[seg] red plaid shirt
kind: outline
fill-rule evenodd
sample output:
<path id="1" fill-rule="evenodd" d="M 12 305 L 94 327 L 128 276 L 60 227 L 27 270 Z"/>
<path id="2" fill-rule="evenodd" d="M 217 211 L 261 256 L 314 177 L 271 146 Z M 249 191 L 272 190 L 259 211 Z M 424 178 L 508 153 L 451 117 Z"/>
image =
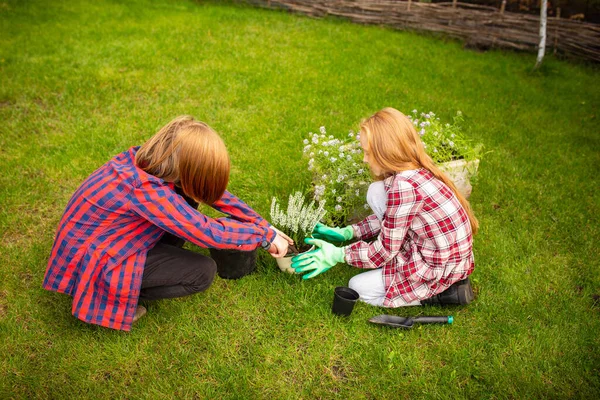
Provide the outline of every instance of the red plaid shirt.
<path id="1" fill-rule="evenodd" d="M 88 177 L 71 198 L 59 224 L 43 284 L 45 289 L 73 296 L 72 314 L 83 321 L 115 329 L 130 330 L 140 291 L 143 272 L 147 253 L 158 241 L 166 231 L 202 247 L 254 250 L 264 240 L 271 242 L 276 235 L 267 222 L 242 201 L 227 192 L 212 207 L 232 217 L 212 219 L 202 214 L 192 207 L 174 191 L 174 185 L 147 173 L 135 166 L 135 156 L 138 146 L 116 156 Z"/>
<path id="2" fill-rule="evenodd" d="M 382 267 L 386 290 L 385 307 L 398 307 L 419 300 L 426 299 L 445 290 L 452 284 L 469 276 L 474 269 L 474 258 L 472 250 L 472 232 L 469 219 L 464 209 L 450 188 L 436 178 L 426 169 L 402 171 L 384 181 L 387 194 L 387 208 L 381 223 L 375 215 L 371 215 L 361 222 L 353 226 L 356 236 L 361 240 L 345 248 L 346 263 L 356 267 L 372 269 Z M 375 236 L 379 236 L 371 243 L 361 241 Z"/>

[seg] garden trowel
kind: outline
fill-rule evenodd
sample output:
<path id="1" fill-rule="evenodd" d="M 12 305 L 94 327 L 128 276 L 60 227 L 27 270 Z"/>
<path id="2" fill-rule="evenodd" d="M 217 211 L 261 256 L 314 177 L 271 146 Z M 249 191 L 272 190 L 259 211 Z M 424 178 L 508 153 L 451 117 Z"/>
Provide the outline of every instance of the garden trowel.
<path id="1" fill-rule="evenodd" d="M 395 328 L 401 328 L 408 329 L 412 328 L 414 324 L 453 324 L 453 316 L 433 316 L 411 317 L 402 317 L 390 315 L 379 315 L 369 319 L 369 322 L 376 324 L 383 325 Z"/>

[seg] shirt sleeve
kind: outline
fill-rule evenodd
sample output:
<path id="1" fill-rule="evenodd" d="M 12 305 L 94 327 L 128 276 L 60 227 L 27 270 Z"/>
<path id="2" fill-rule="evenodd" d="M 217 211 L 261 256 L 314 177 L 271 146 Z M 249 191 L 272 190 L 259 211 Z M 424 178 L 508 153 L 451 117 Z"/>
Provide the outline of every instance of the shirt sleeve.
<path id="1" fill-rule="evenodd" d="M 248 251 L 253 250 L 258 247 L 263 240 L 272 242 L 277 234 L 268 227 L 249 222 L 240 221 L 230 218 L 220 218 L 214 219 L 204 215 L 190 206 L 184 199 L 169 188 L 152 181 L 145 181 L 135 188 L 131 200 L 131 210 L 138 215 L 164 230 L 179 237 L 183 238 L 201 247 L 211 248 L 234 249 Z"/>
<path id="2" fill-rule="evenodd" d="M 232 217 L 238 220 L 266 227 L 272 227 L 269 223 L 249 206 L 240 199 L 228 191 L 225 191 L 222 197 L 211 205 L 211 207 Z"/>
<path id="3" fill-rule="evenodd" d="M 380 232 L 376 240 L 371 243 L 360 241 L 345 247 L 346 262 L 355 267 L 371 269 L 378 268 L 388 263 L 399 255 L 408 230 L 414 218 L 419 212 L 422 206 L 422 197 L 410 183 L 400 178 L 395 186 L 388 191 L 387 206 Z"/>
<path id="4" fill-rule="evenodd" d="M 354 232 L 354 237 L 361 240 L 365 240 L 371 238 L 375 236 L 379 233 L 381 229 L 381 225 L 379 220 L 375 214 L 374 214 L 367 217 L 362 221 L 356 224 L 352 225 Z"/>

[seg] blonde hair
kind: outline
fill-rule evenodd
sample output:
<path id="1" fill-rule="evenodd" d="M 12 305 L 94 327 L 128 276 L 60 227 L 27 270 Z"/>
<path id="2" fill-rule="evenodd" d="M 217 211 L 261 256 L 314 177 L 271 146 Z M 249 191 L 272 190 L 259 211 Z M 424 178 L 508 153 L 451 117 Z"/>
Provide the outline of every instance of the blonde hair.
<path id="1" fill-rule="evenodd" d="M 373 161 L 382 170 L 382 175 L 375 178 L 380 180 L 399 172 L 406 170 L 423 168 L 431 172 L 434 177 L 441 181 L 453 191 L 469 218 L 473 234 L 477 233 L 479 224 L 467 200 L 457 189 L 451 179 L 437 166 L 426 152 L 422 142 L 413 124 L 404 114 L 393 108 L 384 108 L 362 122 L 360 129 L 361 135 L 365 137 L 368 150 Z"/>
<path id="2" fill-rule="evenodd" d="M 205 123 L 197 120 L 190 116 L 179 116 L 163 127 L 138 149 L 135 159 L 137 166 L 146 172 L 164 180 L 180 186 L 184 193 L 196 201 L 211 204 L 222 197 L 229 181 L 230 161 L 224 142 L 216 132 Z"/>

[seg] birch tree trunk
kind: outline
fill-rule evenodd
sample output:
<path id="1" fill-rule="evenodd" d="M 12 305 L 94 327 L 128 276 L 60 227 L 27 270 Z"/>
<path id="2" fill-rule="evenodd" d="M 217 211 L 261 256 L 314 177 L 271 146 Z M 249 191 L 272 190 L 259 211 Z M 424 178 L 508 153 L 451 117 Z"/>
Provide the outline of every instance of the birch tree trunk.
<path id="1" fill-rule="evenodd" d="M 536 64 L 534 69 L 540 68 L 545 52 L 547 31 L 546 27 L 547 23 L 547 0 L 541 0 L 540 23 L 540 42 L 538 50 L 538 54 Z"/>

